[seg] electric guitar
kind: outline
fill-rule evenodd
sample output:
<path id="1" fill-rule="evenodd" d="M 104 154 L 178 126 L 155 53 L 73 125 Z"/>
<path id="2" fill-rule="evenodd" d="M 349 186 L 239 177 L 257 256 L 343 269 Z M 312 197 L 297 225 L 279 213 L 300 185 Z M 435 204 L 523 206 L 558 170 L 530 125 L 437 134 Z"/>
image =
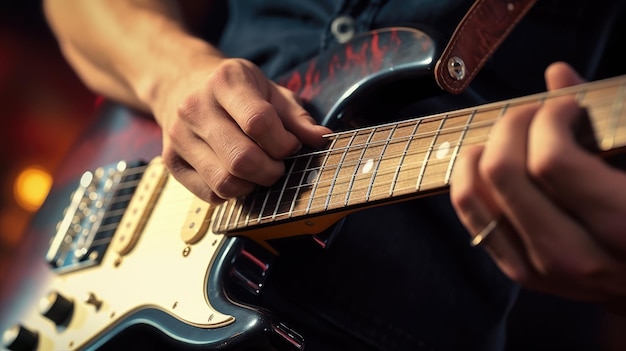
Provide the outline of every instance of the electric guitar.
<path id="1" fill-rule="evenodd" d="M 620 77 L 551 92 L 444 113 L 342 131 L 328 136 L 328 146 L 321 150 L 307 150 L 286 160 L 286 175 L 272 187 L 258 188 L 251 194 L 214 207 L 195 197 L 171 176 L 160 160 L 160 131 L 149 116 L 142 116 L 114 103 L 101 106 L 103 116 L 73 151 L 57 175 L 52 191 L 28 230 L 0 290 L 0 329 L 3 333 L 3 347 L 12 350 L 68 350 L 119 349 L 138 332 L 159 335 L 159 345 L 149 345 L 144 338 L 139 345 L 148 348 L 165 345 L 176 349 L 305 350 L 307 335 L 277 314 L 247 301 L 242 295 L 258 296 L 265 287 L 275 249 L 271 242 L 296 235 L 319 235 L 347 214 L 366 208 L 446 191 L 457 154 L 467 145 L 484 142 L 492 125 L 508 107 L 571 94 L 586 108 L 598 153 L 610 153 L 626 146 L 626 77 Z M 296 68 L 278 81 L 301 96 L 310 112 L 326 125 L 401 109 L 408 101 L 440 93 L 431 74 L 441 46 L 425 32 L 411 28 L 390 28 L 367 33 Z M 422 90 L 394 88 L 411 85 Z"/>

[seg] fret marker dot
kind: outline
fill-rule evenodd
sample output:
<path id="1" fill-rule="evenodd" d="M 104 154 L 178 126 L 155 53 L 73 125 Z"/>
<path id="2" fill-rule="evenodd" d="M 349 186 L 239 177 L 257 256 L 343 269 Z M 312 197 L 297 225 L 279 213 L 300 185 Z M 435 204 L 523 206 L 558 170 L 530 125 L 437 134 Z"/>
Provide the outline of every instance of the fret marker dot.
<path id="1" fill-rule="evenodd" d="M 436 153 L 436 157 L 437 159 L 441 159 L 445 157 L 448 153 L 450 149 L 450 143 L 446 141 L 440 145 Z"/>
<path id="2" fill-rule="evenodd" d="M 364 165 L 363 165 L 362 169 L 362 173 L 364 174 L 369 173 L 372 169 L 374 165 L 374 161 L 372 159 L 368 159 Z"/>
<path id="3" fill-rule="evenodd" d="M 315 181 L 317 177 L 317 172 L 318 171 L 314 170 L 310 172 L 307 177 L 307 184 L 313 184 Z"/>

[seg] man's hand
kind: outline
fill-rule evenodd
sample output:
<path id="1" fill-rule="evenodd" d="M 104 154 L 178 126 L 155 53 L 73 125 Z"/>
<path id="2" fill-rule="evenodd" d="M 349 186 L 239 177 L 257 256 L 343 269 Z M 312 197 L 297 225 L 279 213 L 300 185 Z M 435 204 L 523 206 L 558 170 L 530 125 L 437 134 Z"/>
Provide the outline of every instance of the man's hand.
<path id="1" fill-rule="evenodd" d="M 292 92 L 269 81 L 255 64 L 242 59 L 222 59 L 219 64 L 208 69 L 197 67 L 183 75 L 175 82 L 163 87 L 156 105 L 152 109 L 163 130 L 163 155 L 165 163 L 176 178 L 198 196 L 214 204 L 250 192 L 255 185 L 270 186 L 284 174 L 283 159 L 297 152 L 303 144 L 313 147 L 322 147 L 326 141 L 321 137 L 331 130 L 317 124 L 299 103 L 297 98 Z"/>
<path id="2" fill-rule="evenodd" d="M 451 199 L 460 218 L 471 234 L 475 235 L 483 230 L 491 220 L 497 219 L 497 224 L 485 242 L 485 248 L 505 274 L 526 287 L 571 298 L 602 303 L 621 311 L 626 312 L 626 173 L 609 165 L 580 146 L 575 139 L 574 128 L 583 112 L 572 97 L 550 99 L 546 103 L 510 109 L 494 126 L 487 144 L 466 149 L 457 162 L 451 179 Z M 562 63 L 555 63 L 546 70 L 546 82 L 550 90 L 583 82 L 570 67 Z"/>

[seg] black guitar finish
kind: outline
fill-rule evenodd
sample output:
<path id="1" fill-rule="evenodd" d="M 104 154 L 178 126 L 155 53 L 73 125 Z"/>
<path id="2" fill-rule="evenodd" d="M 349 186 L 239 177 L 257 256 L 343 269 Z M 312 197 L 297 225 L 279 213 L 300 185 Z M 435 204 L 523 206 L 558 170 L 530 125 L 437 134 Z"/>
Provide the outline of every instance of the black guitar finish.
<path id="1" fill-rule="evenodd" d="M 436 38 L 417 29 L 404 27 L 378 30 L 355 38 L 342 46 L 341 50 L 328 51 L 294 69 L 291 73 L 279 78 L 277 82 L 295 92 L 303 99 L 308 111 L 323 125 L 334 127 L 341 121 L 348 120 L 350 124 L 360 124 L 364 121 L 387 120 L 408 103 L 441 93 L 432 75 L 437 58 L 442 48 L 437 45 Z"/>

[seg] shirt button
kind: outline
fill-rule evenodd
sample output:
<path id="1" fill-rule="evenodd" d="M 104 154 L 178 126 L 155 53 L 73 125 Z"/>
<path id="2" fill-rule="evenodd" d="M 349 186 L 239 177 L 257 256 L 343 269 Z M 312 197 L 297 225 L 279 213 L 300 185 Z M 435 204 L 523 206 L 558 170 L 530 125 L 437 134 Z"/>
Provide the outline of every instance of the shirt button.
<path id="1" fill-rule="evenodd" d="M 339 16 L 332 21 L 331 26 L 331 32 L 335 38 L 339 43 L 345 43 L 353 37 L 355 33 L 355 28 L 354 19 L 349 16 Z"/>

